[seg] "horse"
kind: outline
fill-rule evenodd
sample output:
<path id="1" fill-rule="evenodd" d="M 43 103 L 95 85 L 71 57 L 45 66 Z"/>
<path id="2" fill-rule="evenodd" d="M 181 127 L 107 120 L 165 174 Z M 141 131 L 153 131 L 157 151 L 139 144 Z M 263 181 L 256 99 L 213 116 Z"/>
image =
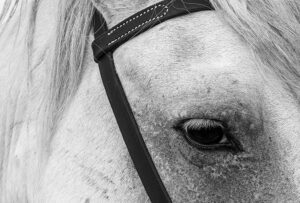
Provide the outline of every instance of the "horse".
<path id="1" fill-rule="evenodd" d="M 113 52 L 115 66 L 143 138 L 157 170 L 173 202 L 298 202 L 300 190 L 300 56 L 300 3 L 296 0 L 283 1 L 259 0 L 209 0 L 215 10 L 198 12 L 170 19 L 129 40 Z M 91 47 L 93 37 L 93 14 L 99 11 L 110 28 L 133 14 L 160 1 L 157 0 L 64 0 L 50 0 L 14 1 L 6 0 L 3 6 L 0 18 L 0 78 L 1 83 L 0 188 L 1 202 L 151 202 L 145 190 L 129 155 L 108 100 Z"/>

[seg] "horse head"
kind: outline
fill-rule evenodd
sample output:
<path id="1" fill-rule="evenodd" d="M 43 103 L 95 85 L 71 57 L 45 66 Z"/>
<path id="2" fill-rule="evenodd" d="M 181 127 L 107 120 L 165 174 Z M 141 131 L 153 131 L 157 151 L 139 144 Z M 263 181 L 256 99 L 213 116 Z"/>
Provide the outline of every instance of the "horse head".
<path id="1" fill-rule="evenodd" d="M 286 201 L 295 202 L 299 199 L 300 133 L 299 88 L 300 46 L 299 3 L 293 2 L 210 0 L 214 10 L 195 12 L 167 20 L 128 40 L 113 51 L 114 65 L 144 142 L 164 186 L 173 202 L 282 202 Z M 27 87 L 27 92 L 21 103 L 2 97 L 7 109 L 1 116 L 6 123 L 3 127 L 3 149 L 1 175 L 2 199 L 6 202 L 20 201 L 73 202 L 146 202 L 150 201 L 128 152 L 108 99 L 90 46 L 94 39 L 93 18 L 94 12 L 100 12 L 109 29 L 136 13 L 158 2 L 154 0 L 123 0 L 45 1 L 34 2 L 30 8 L 35 11 L 34 23 L 27 27 L 32 38 L 23 38 L 30 46 L 23 48 L 28 50 L 29 62 L 20 70 L 27 74 L 25 81 L 17 83 L 17 88 L 10 88 L 11 98 L 18 98 L 21 87 Z M 19 127 L 11 128 L 17 117 L 24 120 Z M 12 111 L 20 105 L 24 106 L 24 111 Z M 0 55 L 4 59 L 8 52 L 13 53 L 13 48 Z M 12 82 L 8 79 L 6 86 L 11 87 Z M 22 74 L 13 72 L 11 78 Z M 2 71 L 3 79 L 9 73 Z M 2 66 L 20 68 L 19 63 L 14 66 Z M 99 68 L 107 68 L 100 63 Z M 9 36 L 5 30 L 3 36 Z"/>

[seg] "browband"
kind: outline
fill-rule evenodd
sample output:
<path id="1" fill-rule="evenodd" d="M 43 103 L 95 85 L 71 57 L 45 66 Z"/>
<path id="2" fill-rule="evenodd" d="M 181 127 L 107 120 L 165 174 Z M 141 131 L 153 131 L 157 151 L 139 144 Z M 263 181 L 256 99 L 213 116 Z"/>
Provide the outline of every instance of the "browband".
<path id="1" fill-rule="evenodd" d="M 100 59 L 102 55 L 110 51 L 113 51 L 117 48 L 122 44 L 132 38 L 154 26 L 171 18 L 193 12 L 207 10 L 214 10 L 208 0 L 165 0 L 140 11 L 126 19 L 110 29 L 104 32 L 100 32 L 96 29 L 94 30 L 95 34 L 95 40 L 92 44 L 94 55 L 96 60 Z"/>
<path id="2" fill-rule="evenodd" d="M 108 30 L 104 18 L 96 10 L 93 19 L 94 33 L 95 39 L 92 45 L 95 60 L 98 64 L 102 80 L 110 103 L 123 138 L 129 152 L 131 158 L 146 191 L 149 197 L 152 202 L 172 202 L 166 189 L 158 173 L 140 132 L 129 103 L 118 76 L 115 69 L 112 52 L 125 42 L 152 27 L 168 19 L 193 12 L 213 9 L 208 0 L 166 0 L 153 5 L 131 16 L 112 28 Z"/>

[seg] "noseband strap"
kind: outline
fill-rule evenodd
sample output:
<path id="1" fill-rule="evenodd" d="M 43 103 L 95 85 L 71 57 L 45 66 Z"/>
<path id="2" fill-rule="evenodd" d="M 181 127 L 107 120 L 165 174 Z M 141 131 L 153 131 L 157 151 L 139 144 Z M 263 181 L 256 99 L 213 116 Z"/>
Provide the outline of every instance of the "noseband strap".
<path id="1" fill-rule="evenodd" d="M 208 0 L 166 0 L 153 5 L 131 16 L 112 28 L 108 30 L 106 23 L 102 16 L 96 10 L 93 19 L 94 33 L 95 39 L 92 45 L 95 60 L 98 64 L 102 80 L 110 103 L 123 138 L 135 167 L 146 191 L 149 197 L 152 202 L 171 202 L 170 197 L 158 173 L 140 132 L 129 103 L 116 71 L 113 59 L 112 52 L 121 45 L 130 39 L 152 27 L 171 18 L 197 11 L 209 10 L 213 10 Z"/>

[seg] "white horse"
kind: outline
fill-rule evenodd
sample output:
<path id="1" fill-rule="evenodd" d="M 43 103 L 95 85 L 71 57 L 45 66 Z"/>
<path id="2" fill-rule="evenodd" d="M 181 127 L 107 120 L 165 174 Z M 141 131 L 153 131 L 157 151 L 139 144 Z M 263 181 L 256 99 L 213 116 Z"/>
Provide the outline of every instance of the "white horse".
<path id="1" fill-rule="evenodd" d="M 144 139 L 164 184 L 173 202 L 299 202 L 300 182 L 300 2 L 296 0 L 210 0 L 216 10 L 199 12 L 171 19 L 154 27 L 119 47 L 114 53 L 116 68 L 138 123 Z M 91 23 L 94 10 L 99 10 L 111 27 L 140 10 L 158 2 L 153 0 L 44 0 L 18 1 L 6 0 L 0 18 L 0 102 L 1 106 L 0 145 L 0 194 L 2 203 L 20 202 L 150 202 L 129 156 L 108 101 L 91 49 L 93 34 Z M 208 136 L 219 136 L 217 140 L 207 145 L 203 144 L 199 147 L 192 146 L 184 137 L 201 136 L 201 132 Z M 217 146 L 233 138 L 239 146 L 239 151 Z"/>

